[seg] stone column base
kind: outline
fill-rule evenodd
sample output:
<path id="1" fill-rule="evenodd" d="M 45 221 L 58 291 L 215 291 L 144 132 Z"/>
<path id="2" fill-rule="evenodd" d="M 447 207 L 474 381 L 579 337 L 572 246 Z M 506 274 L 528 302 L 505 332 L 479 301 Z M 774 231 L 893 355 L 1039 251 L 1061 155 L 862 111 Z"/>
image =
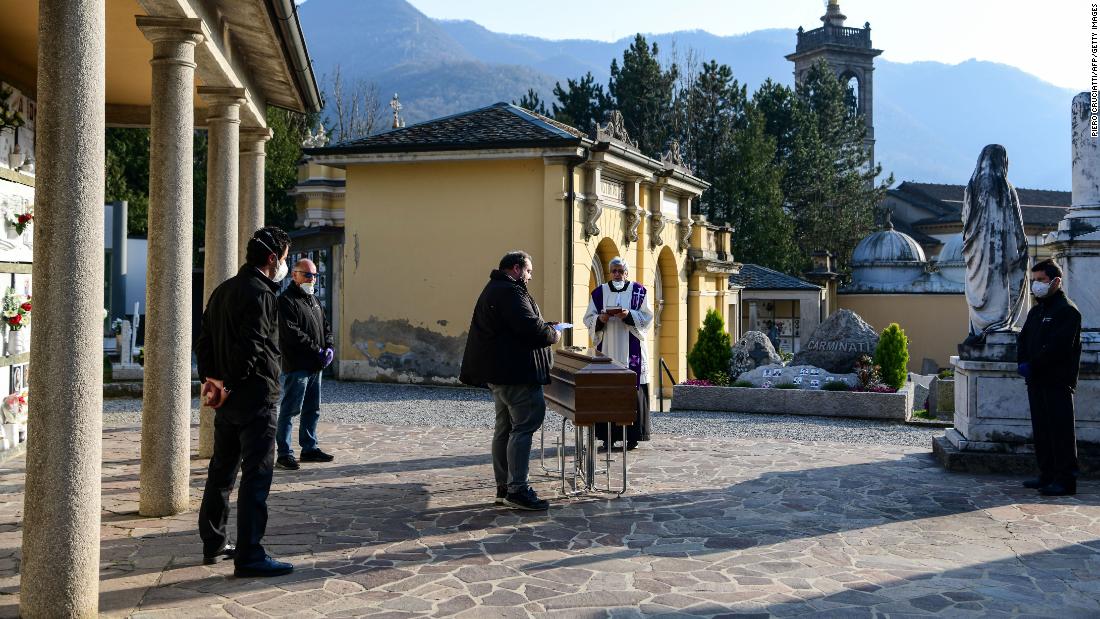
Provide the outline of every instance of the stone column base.
<path id="1" fill-rule="evenodd" d="M 955 369 L 955 404 L 954 427 L 933 442 L 933 452 L 947 470 L 980 473 L 1027 474 L 1035 472 L 1035 464 L 1030 413 L 1026 382 L 1016 372 L 1016 364 L 1007 362 L 962 360 L 951 358 Z M 1076 431 L 1083 472 L 1100 471 L 1100 373 L 1082 373 L 1075 398 Z"/>

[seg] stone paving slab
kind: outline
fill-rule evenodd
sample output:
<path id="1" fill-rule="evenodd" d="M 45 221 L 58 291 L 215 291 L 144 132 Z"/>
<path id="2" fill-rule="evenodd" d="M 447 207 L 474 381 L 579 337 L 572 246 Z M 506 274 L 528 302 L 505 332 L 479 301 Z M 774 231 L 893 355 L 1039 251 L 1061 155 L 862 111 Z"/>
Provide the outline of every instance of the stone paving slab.
<path id="1" fill-rule="evenodd" d="M 322 424 L 323 447 L 338 456 L 332 464 L 305 464 L 299 472 L 276 471 L 266 543 L 270 553 L 297 564 L 295 574 L 268 580 L 233 578 L 231 564 L 203 566 L 195 521 L 206 462 L 192 460 L 192 512 L 162 519 L 137 516 L 140 434 L 136 426 L 108 427 L 104 434 L 101 611 L 106 616 L 163 617 L 692 617 L 763 616 L 867 617 L 1027 615 L 1069 617 L 1100 616 L 1100 483 L 1083 482 L 1077 497 L 1045 499 L 1019 487 L 1017 479 L 947 473 L 920 448 L 753 439 L 710 439 L 661 436 L 631 454 L 632 491 L 620 499 L 555 499 L 549 513 L 521 513 L 494 506 L 487 429 Z M 17 616 L 24 462 L 17 460 L 0 469 L 0 617 Z M 542 479 L 535 484 L 544 497 L 553 495 L 554 483 Z"/>

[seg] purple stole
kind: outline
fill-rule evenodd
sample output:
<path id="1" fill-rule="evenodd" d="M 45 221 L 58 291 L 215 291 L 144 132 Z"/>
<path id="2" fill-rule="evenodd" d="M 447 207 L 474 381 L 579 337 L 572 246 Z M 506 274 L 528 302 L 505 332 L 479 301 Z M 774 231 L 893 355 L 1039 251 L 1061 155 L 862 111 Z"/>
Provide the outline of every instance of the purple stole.
<path id="1" fill-rule="evenodd" d="M 641 364 L 641 350 L 639 338 L 628 332 L 629 352 L 629 361 L 628 366 L 636 375 L 636 386 L 640 386 Z M 639 310 L 642 306 L 647 292 L 645 288 L 636 282 L 630 282 L 631 291 L 630 310 Z M 604 288 L 601 284 L 592 293 L 592 298 L 598 313 L 602 313 L 604 308 Z M 597 345 L 596 350 L 602 353 L 602 341 Z"/>

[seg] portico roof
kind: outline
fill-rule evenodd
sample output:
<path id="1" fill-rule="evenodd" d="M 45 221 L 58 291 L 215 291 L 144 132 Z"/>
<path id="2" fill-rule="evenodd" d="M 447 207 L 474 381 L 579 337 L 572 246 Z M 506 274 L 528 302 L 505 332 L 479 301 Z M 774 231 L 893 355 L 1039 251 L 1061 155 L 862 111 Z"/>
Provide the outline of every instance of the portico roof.
<path id="1" fill-rule="evenodd" d="M 105 3 L 106 32 L 105 87 L 108 126 L 144 126 L 148 124 L 152 87 L 152 45 L 137 27 L 135 15 L 163 17 L 202 19 L 204 40 L 196 51 L 198 85 L 246 88 L 251 100 L 240 109 L 245 126 L 266 126 L 264 105 L 271 105 L 298 112 L 320 111 L 321 102 L 292 0 L 213 0 L 202 2 L 191 0 L 110 0 Z M 38 2 L 34 0 L 0 0 L 0 54 L 5 60 L 0 79 L 11 83 L 32 98 L 36 98 L 38 63 Z M 204 101 L 196 95 L 196 121 L 201 124 L 205 118 Z"/>

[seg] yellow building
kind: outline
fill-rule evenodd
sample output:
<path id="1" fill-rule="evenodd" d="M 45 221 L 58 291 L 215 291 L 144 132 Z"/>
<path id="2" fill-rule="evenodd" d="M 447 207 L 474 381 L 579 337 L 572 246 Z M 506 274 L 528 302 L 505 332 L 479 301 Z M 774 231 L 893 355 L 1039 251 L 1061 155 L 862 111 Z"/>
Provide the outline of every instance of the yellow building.
<path id="1" fill-rule="evenodd" d="M 729 291 L 728 277 L 739 270 L 729 251 L 730 229 L 712 225 L 691 212 L 691 204 L 709 185 L 685 168 L 675 146 L 659 161 L 639 153 L 616 112 L 590 135 L 514 105 L 498 104 L 326 148 L 308 149 L 303 183 L 338 178 L 322 169 L 337 168 L 346 175 L 342 214 L 334 199 L 322 209 L 319 194 L 299 185 L 299 221 L 318 219 L 315 214 L 327 209 L 326 224 L 343 220 L 343 241 L 333 245 L 331 310 L 338 335 L 337 373 L 339 378 L 456 384 L 472 308 L 491 271 L 505 252 L 520 248 L 533 255 L 535 273 L 529 288 L 546 319 L 574 323 L 562 345 L 589 345 L 589 334 L 581 322 L 591 290 L 608 276 L 606 263 L 616 255 L 628 259 L 631 277 L 649 288 L 656 313 L 651 384 L 656 384 L 662 358 L 677 381 L 688 378 L 686 356 L 707 309 L 716 309 L 729 325 L 728 311 L 737 309 L 737 290 Z"/>

